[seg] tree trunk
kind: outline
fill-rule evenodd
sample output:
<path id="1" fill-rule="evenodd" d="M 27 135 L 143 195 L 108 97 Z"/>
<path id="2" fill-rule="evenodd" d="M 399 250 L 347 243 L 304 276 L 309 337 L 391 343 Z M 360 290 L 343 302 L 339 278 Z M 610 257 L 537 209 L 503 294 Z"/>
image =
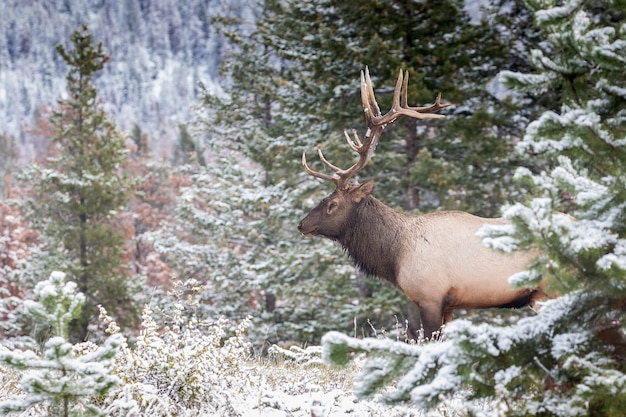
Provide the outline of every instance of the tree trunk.
<path id="1" fill-rule="evenodd" d="M 270 291 L 266 291 L 265 294 L 265 311 L 269 313 L 273 313 L 276 308 L 276 295 Z"/>
<path id="2" fill-rule="evenodd" d="M 420 191 L 418 185 L 411 180 L 409 173 L 413 164 L 417 161 L 417 156 L 422 146 L 417 133 L 416 119 L 408 119 L 407 124 L 406 147 L 405 145 L 406 153 L 406 177 L 407 185 L 406 192 L 407 210 L 414 210 L 418 208 L 420 204 Z"/>

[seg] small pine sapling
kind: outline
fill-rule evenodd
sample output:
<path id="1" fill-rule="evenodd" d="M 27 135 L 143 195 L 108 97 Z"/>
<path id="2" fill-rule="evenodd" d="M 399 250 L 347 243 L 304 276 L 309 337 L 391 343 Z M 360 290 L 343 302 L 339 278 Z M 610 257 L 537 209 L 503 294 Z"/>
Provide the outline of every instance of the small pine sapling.
<path id="1" fill-rule="evenodd" d="M 125 340 L 121 334 L 115 334 L 106 339 L 101 346 L 88 342 L 73 345 L 67 341 L 70 322 L 80 316 L 85 297 L 78 291 L 75 283 L 65 281 L 65 274 L 61 272 L 53 272 L 49 279 L 39 282 L 34 291 L 38 301 L 26 300 L 23 307 L 34 319 L 51 328 L 51 336 L 45 343 L 41 351 L 0 351 L 0 363 L 6 366 L 23 372 L 20 385 L 24 394 L 12 399 L 0 403 L 0 413 L 4 415 L 21 412 L 36 406 L 47 408 L 47 415 L 63 416 L 88 415 L 104 415 L 94 400 L 103 396 L 118 383 L 118 379 L 112 372 L 113 359 L 119 347 Z"/>

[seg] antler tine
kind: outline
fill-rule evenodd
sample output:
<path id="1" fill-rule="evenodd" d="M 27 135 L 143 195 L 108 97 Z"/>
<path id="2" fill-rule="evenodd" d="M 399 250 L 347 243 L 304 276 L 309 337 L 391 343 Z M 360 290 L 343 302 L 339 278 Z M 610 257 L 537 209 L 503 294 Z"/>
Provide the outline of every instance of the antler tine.
<path id="1" fill-rule="evenodd" d="M 394 91 L 392 106 L 391 110 L 387 114 L 393 113 L 394 110 L 401 109 L 403 106 L 400 105 L 401 97 L 402 95 L 402 101 L 406 108 L 407 97 L 408 77 L 408 70 L 406 73 L 406 77 L 403 77 L 403 73 L 402 68 L 399 73 Z M 396 119 L 394 118 L 392 121 Z"/>
<path id="2" fill-rule="evenodd" d="M 435 101 L 432 105 L 428 106 L 420 107 L 414 107 L 408 106 L 407 98 L 408 94 L 408 83 L 409 75 L 408 70 L 404 78 L 403 87 L 402 104 L 402 108 L 406 109 L 420 113 L 430 113 L 442 109 L 446 108 L 451 106 L 453 104 L 441 104 L 441 92 L 439 92 Z M 434 115 L 438 118 L 445 117 L 442 115 Z"/>
<path id="3" fill-rule="evenodd" d="M 321 161 L 330 169 L 336 173 L 341 174 L 343 170 L 341 168 L 337 167 L 328 161 L 324 156 L 321 150 L 322 149 L 318 149 L 318 154 Z"/>
<path id="4" fill-rule="evenodd" d="M 439 92 L 435 101 L 433 105 L 423 108 L 426 109 L 424 110 L 429 112 L 434 111 L 452 106 L 452 104 L 441 104 L 441 92 Z"/>
<path id="5" fill-rule="evenodd" d="M 344 133 L 345 137 L 349 145 L 355 152 L 359 152 L 359 149 L 363 146 L 356 132 L 353 129 L 354 141 L 350 137 L 346 130 Z"/>
<path id="6" fill-rule="evenodd" d="M 336 184 L 338 183 L 339 178 L 319 172 L 314 170 L 309 167 L 306 161 L 306 152 L 303 152 L 302 157 L 302 164 L 304 168 L 305 172 L 314 177 L 324 180 L 330 181 Z M 318 153 L 322 154 L 321 153 L 321 152 L 318 148 Z"/>
<path id="7" fill-rule="evenodd" d="M 404 78 L 402 88 L 403 93 L 402 96 L 402 102 L 401 107 L 405 108 L 409 108 L 408 103 L 408 85 L 409 73 L 410 72 L 406 71 L 406 75 Z M 402 70 L 400 70 L 400 74 L 402 75 Z"/>
<path id="8" fill-rule="evenodd" d="M 368 67 L 366 65 L 365 72 L 361 70 L 361 97 L 366 119 L 367 124 L 368 128 L 371 120 L 377 117 L 381 114 L 380 110 L 375 98 L 372 85 Z M 366 139 L 368 136 L 366 132 Z"/>

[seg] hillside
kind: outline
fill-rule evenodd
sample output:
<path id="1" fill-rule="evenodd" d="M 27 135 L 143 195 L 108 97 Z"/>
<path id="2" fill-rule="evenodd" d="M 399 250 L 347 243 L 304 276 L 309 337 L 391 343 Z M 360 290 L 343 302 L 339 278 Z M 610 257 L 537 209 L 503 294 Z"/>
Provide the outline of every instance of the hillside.
<path id="1" fill-rule="evenodd" d="M 153 149 L 160 158 L 170 153 L 179 123 L 189 120 L 200 82 L 211 88 L 217 88 L 218 66 L 225 46 L 223 40 L 212 28 L 210 20 L 212 15 L 226 12 L 239 16 L 252 15 L 247 2 L 204 0 L 174 1 L 126 0 L 122 1 L 44 0 L 25 2 L 18 0 L 0 0 L 3 17 L 0 21 L 0 133 L 12 136 L 17 142 L 22 162 L 32 159 L 37 151 L 29 131 L 39 115 L 55 103 L 57 98 L 65 93 L 67 68 L 54 49 L 57 44 L 69 44 L 70 34 L 82 24 L 87 24 L 96 41 L 102 42 L 105 51 L 111 55 L 109 63 L 95 82 L 101 99 L 122 130 L 129 130 L 136 124 L 149 134 Z"/>

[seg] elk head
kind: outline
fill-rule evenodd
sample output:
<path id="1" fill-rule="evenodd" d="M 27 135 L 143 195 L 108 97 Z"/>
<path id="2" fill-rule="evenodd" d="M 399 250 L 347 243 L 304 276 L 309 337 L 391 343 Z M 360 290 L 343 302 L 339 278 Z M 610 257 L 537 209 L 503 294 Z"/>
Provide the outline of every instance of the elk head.
<path id="1" fill-rule="evenodd" d="M 380 137 L 386 126 L 402 116 L 419 119 L 443 118 L 445 116 L 432 113 L 451 105 L 440 103 L 441 95 L 436 98 L 434 104 L 424 107 L 410 107 L 407 103 L 408 72 L 403 75 L 402 69 L 399 74 L 394 92 L 392 108 L 383 116 L 376 101 L 368 69 L 366 66 L 365 72 L 361 71 L 361 98 L 366 120 L 366 132 L 362 141 L 354 132 L 353 138 L 344 131 L 349 147 L 359 155 L 359 159 L 354 165 L 347 169 L 342 169 L 331 164 L 324 156 L 321 149 L 317 149 L 319 156 L 324 165 L 335 173 L 330 175 L 315 171 L 307 165 L 305 152 L 302 156 L 302 163 L 305 171 L 312 176 L 334 183 L 336 188 L 333 193 L 321 201 L 297 226 L 301 233 L 308 237 L 319 235 L 335 240 L 339 239 L 349 223 L 353 210 L 373 191 L 373 181 L 368 181 L 363 184 L 349 180 L 370 161 Z"/>

